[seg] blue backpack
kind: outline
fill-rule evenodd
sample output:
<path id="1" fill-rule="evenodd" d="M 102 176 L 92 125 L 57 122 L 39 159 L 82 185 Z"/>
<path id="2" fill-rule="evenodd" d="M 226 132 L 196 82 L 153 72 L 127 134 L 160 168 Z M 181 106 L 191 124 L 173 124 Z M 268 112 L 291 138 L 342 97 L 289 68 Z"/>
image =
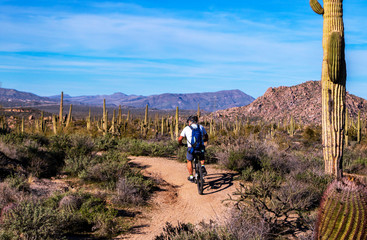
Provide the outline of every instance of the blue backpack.
<path id="1" fill-rule="evenodd" d="M 197 128 L 193 128 L 192 126 L 189 126 L 192 131 L 192 137 L 190 142 L 191 146 L 190 153 L 199 152 L 203 152 L 205 147 L 204 146 L 202 135 L 202 132 L 200 128 L 200 126 L 199 124 Z"/>

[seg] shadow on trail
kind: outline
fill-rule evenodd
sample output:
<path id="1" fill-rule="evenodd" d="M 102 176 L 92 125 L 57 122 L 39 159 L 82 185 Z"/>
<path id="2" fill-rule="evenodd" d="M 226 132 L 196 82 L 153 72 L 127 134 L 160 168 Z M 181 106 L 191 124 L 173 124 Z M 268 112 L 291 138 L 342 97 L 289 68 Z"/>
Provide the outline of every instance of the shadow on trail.
<path id="1" fill-rule="evenodd" d="M 205 179 L 204 186 L 203 195 L 208 195 L 216 193 L 226 189 L 232 186 L 233 184 L 233 178 L 240 174 L 228 173 L 219 173 L 215 174 L 209 174 L 203 179 Z"/>

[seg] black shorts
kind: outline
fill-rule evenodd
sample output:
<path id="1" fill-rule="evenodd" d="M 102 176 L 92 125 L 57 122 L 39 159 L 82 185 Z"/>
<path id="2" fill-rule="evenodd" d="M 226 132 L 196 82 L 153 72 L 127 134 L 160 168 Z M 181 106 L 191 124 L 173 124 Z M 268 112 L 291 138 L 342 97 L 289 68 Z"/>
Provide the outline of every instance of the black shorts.
<path id="1" fill-rule="evenodd" d="M 190 153 L 192 148 L 190 146 L 187 150 L 187 152 L 186 157 L 188 161 L 192 161 L 194 159 L 194 155 L 196 155 L 199 159 L 200 160 L 205 160 L 205 152 L 191 153 Z"/>

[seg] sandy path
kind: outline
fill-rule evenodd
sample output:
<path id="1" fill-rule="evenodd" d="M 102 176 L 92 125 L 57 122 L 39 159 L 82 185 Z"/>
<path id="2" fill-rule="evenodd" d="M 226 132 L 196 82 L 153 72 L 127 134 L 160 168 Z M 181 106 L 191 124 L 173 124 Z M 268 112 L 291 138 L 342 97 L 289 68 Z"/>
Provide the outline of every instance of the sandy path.
<path id="1" fill-rule="evenodd" d="M 143 173 L 147 175 L 159 177 L 163 181 L 160 185 L 161 191 L 156 192 L 151 201 L 152 209 L 148 212 L 144 212 L 132 234 L 126 236 L 122 236 L 118 239 L 152 239 L 161 232 L 166 222 L 170 222 L 175 226 L 178 222 L 191 223 L 195 224 L 203 221 L 215 220 L 220 222 L 226 215 L 228 208 L 222 200 L 228 199 L 228 195 L 233 193 L 238 183 L 232 181 L 233 174 L 226 171 L 217 169 L 213 166 L 207 165 L 208 174 L 205 178 L 204 195 L 199 195 L 195 184 L 189 182 L 187 179 L 188 174 L 186 168 L 186 164 L 164 158 L 138 157 L 133 157 L 131 162 L 143 168 Z"/>

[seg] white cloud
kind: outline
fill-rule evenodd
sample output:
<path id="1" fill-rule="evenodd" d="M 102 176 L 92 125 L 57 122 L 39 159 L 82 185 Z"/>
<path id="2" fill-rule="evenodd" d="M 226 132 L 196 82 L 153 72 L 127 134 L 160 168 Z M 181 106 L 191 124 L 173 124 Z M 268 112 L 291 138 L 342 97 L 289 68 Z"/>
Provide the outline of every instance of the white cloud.
<path id="1" fill-rule="evenodd" d="M 253 19 L 248 15 L 240 16 L 229 13 L 202 13 L 201 17 L 176 16 L 172 13 L 151 9 L 145 9 L 136 5 L 121 4 L 113 5 L 116 9 L 115 13 L 105 12 L 98 13 L 89 12 L 83 14 L 76 12 L 37 8 L 8 8 L 1 10 L 0 27 L 3 33 L 0 38 L 0 72 L 23 71 L 45 71 L 78 75 L 83 74 L 105 76 L 98 79 L 125 77 L 138 80 L 163 78 L 182 79 L 200 79 L 209 83 L 225 81 L 246 86 L 245 82 L 256 81 L 268 84 L 276 82 L 280 85 L 292 85 L 288 82 L 296 83 L 319 78 L 321 70 L 322 50 L 321 42 L 322 34 L 322 20 L 315 15 L 310 19 L 306 16 L 293 14 L 291 19 Z M 367 58 L 358 55 L 359 51 L 357 48 L 354 53 L 347 55 L 351 62 L 358 62 L 358 66 L 351 68 L 350 72 L 357 72 L 365 77 L 367 74 L 363 68 Z M 359 28 L 350 28 L 349 43 L 366 44 L 365 39 L 357 34 Z M 111 3 L 103 3 L 97 5 L 103 9 L 111 9 Z M 253 94 L 258 95 L 264 93 L 262 89 Z M 121 9 L 121 14 L 116 12 Z M 349 22 L 358 21 L 353 19 Z"/>

